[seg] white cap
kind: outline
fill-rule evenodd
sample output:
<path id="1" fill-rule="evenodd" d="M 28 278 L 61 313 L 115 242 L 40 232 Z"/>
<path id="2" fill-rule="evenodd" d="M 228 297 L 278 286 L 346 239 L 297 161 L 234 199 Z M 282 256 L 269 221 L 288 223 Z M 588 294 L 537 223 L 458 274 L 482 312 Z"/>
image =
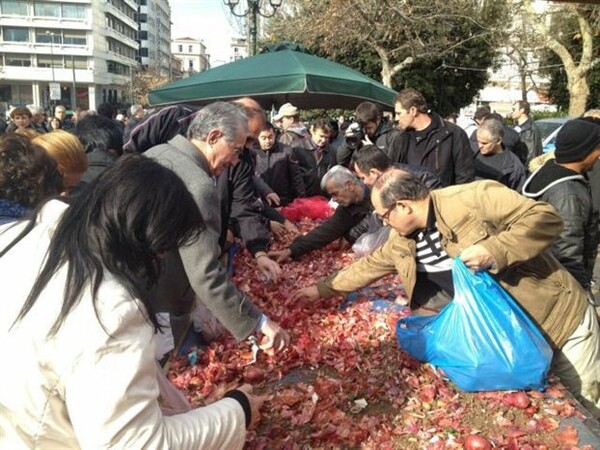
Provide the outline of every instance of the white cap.
<path id="1" fill-rule="evenodd" d="M 281 120 L 284 117 L 295 116 L 299 114 L 299 112 L 297 108 L 290 103 L 285 103 L 287 104 L 282 105 L 279 110 L 277 114 L 274 116 L 274 120 L 277 121 Z"/>

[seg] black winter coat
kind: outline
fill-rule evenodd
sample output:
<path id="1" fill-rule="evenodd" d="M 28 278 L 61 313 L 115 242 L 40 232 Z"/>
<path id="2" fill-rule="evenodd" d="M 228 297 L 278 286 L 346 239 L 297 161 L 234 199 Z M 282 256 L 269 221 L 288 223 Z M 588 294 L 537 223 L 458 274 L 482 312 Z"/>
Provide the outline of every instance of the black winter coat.
<path id="1" fill-rule="evenodd" d="M 467 134 L 458 126 L 443 120 L 439 115 L 432 113 L 431 117 L 433 125 L 424 139 L 417 140 L 417 133 L 413 130 L 408 130 L 401 134 L 402 146 L 399 162 L 414 165 L 419 165 L 427 168 L 438 175 L 443 185 L 448 186 L 474 181 L 474 157 Z"/>
<path id="2" fill-rule="evenodd" d="M 217 187 L 219 192 L 222 224 L 222 231 L 219 243 L 223 249 L 225 243 L 227 230 L 231 229 L 237 237 L 241 237 L 245 246 L 250 253 L 254 254 L 260 251 L 267 251 L 270 239 L 269 222 L 263 214 L 263 204 L 256 194 L 253 178 L 253 162 L 249 150 L 245 149 L 240 156 L 240 161 L 233 167 L 228 168 L 217 178 Z"/>
<path id="3" fill-rule="evenodd" d="M 273 147 L 266 151 L 260 149 L 251 151 L 255 162 L 255 175 L 259 177 L 280 197 L 282 206 L 285 206 L 297 197 L 305 197 L 306 195 L 304 183 L 297 157 L 292 148 L 286 145 L 279 143 L 275 143 Z"/>
<path id="4" fill-rule="evenodd" d="M 594 208 L 587 176 L 570 170 L 556 164 L 554 160 L 549 160 L 528 178 L 523 187 L 524 196 L 548 203 L 556 209 L 564 222 L 564 229 L 560 236 L 551 247 L 552 252 L 559 261 L 578 281 L 586 291 L 590 289 L 599 240 L 598 229 L 598 211 Z"/>

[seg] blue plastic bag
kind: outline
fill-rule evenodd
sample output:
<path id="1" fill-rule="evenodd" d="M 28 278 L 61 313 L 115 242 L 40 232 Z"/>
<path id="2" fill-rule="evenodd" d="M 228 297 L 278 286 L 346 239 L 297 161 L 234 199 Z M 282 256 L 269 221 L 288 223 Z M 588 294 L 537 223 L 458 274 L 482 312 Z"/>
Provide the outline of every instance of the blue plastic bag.
<path id="1" fill-rule="evenodd" d="M 400 347 L 416 359 L 440 367 L 459 388 L 465 391 L 520 390 L 529 389 L 544 390 L 547 380 L 547 374 L 552 358 L 552 350 L 536 326 L 502 287 L 486 272 L 472 273 L 461 260 L 455 258 L 452 271 L 455 294 L 453 301 L 435 316 L 413 316 L 398 320 L 397 336 Z"/>

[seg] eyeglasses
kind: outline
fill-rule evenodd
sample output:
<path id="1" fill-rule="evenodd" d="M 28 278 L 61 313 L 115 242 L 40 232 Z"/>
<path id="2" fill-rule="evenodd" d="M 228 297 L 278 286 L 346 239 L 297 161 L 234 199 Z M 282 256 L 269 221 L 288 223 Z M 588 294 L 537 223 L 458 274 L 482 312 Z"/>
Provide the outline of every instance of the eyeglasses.
<path id="1" fill-rule="evenodd" d="M 388 208 L 384 214 L 380 215 L 381 214 L 376 214 L 379 219 L 383 222 L 387 222 L 389 221 L 389 217 L 392 212 L 396 207 L 397 206 L 397 202 L 392 205 L 392 206 Z"/>

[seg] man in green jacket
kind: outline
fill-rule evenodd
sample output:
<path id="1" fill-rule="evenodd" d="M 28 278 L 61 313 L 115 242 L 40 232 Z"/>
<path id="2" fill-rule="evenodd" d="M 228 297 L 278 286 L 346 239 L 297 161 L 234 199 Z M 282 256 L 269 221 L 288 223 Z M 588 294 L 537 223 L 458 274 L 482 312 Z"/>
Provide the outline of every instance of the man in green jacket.
<path id="1" fill-rule="evenodd" d="M 308 300 L 346 294 L 361 288 L 394 271 L 400 276 L 412 308 L 425 303 L 423 285 L 454 295 L 450 259 L 459 256 L 471 270 L 488 270 L 531 316 L 555 351 L 553 366 L 555 372 L 580 401 L 596 415 L 600 414 L 600 332 L 597 319 L 585 292 L 571 275 L 557 262 L 548 249 L 563 229 L 562 221 L 551 205 L 530 200 L 494 181 L 482 181 L 430 191 L 418 178 L 406 171 L 394 170 L 383 174 L 374 185 L 371 198 L 376 213 L 393 228 L 388 242 L 368 256 L 357 261 L 314 286 L 295 292 L 293 299 Z"/>

